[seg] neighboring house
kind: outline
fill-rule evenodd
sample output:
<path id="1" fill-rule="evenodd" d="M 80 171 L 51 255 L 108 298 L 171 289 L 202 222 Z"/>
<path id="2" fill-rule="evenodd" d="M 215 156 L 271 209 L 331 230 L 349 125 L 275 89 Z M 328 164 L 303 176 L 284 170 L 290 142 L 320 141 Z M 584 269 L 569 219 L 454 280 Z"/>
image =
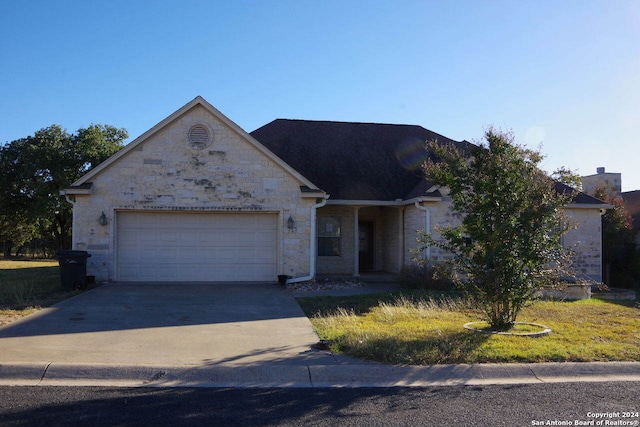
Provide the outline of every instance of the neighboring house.
<path id="1" fill-rule="evenodd" d="M 608 189 L 608 193 L 612 193 L 614 195 L 620 195 L 622 187 L 622 182 L 621 173 L 606 172 L 604 167 L 598 167 L 596 170 L 596 174 L 582 177 L 582 183 L 583 191 L 588 194 L 594 194 L 595 190 L 600 187 L 605 187 Z"/>
<path id="2" fill-rule="evenodd" d="M 61 192 L 74 202 L 73 249 L 90 251 L 87 270 L 100 281 L 275 281 L 278 275 L 290 276 L 294 280 L 309 280 L 317 275 L 357 275 L 366 271 L 396 272 L 413 261 L 418 229 L 435 234 L 436 226 L 458 220 L 449 198 L 421 177 L 421 165 L 427 156 L 423 142 L 434 139 L 466 149 L 471 143 L 454 141 L 418 126 L 293 120 L 276 120 L 248 134 L 202 98 L 198 96 Z M 565 235 L 564 244 L 575 248 L 575 267 L 579 274 L 601 281 L 601 214 L 607 204 L 581 193 L 566 210 L 579 227 Z M 436 261 L 443 255 L 433 248 L 422 254 Z"/>

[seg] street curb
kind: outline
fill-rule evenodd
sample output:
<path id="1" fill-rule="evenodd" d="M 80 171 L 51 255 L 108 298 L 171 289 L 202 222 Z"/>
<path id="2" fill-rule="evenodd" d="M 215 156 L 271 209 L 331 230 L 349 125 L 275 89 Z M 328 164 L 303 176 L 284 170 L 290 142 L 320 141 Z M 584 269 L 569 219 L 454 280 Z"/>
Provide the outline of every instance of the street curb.
<path id="1" fill-rule="evenodd" d="M 176 387 L 247 388 L 308 388 L 409 387 L 518 384 L 570 382 L 640 381 L 640 362 L 554 363 L 528 364 L 472 364 L 416 366 L 359 365 L 302 365 L 270 364 L 246 366 L 229 364 L 197 366 L 133 366 L 94 364 L 41 363 L 0 363 L 0 386 L 98 386 L 121 387 Z"/>

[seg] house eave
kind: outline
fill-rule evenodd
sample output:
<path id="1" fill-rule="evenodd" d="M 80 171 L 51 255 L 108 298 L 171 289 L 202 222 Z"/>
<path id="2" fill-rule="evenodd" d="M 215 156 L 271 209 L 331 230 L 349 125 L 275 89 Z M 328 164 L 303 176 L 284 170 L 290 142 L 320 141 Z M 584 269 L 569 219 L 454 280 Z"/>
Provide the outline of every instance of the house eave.
<path id="1" fill-rule="evenodd" d="M 93 186 L 91 182 L 87 183 L 75 186 L 73 185 L 70 187 L 65 189 L 59 190 L 59 194 L 64 196 L 85 195 L 91 195 Z"/>
<path id="2" fill-rule="evenodd" d="M 331 199 L 327 200 L 327 205 L 357 206 L 403 206 L 412 205 L 418 202 L 440 202 L 443 197 L 437 197 L 423 196 L 404 200 L 400 199 L 392 201 L 384 200 L 347 200 Z"/>
<path id="3" fill-rule="evenodd" d="M 613 209 L 614 207 L 613 205 L 609 204 L 588 204 L 572 203 L 574 204 L 569 204 L 565 206 L 565 208 L 570 209 L 597 209 L 604 210 Z"/>
<path id="4" fill-rule="evenodd" d="M 316 198 L 314 199 L 320 198 L 324 198 L 328 195 L 326 193 L 319 191 L 321 192 L 305 192 L 301 193 L 301 198 Z"/>
<path id="5" fill-rule="evenodd" d="M 414 204 L 417 202 L 441 202 L 443 198 L 440 196 L 419 196 L 421 197 L 417 197 L 405 200 L 402 201 L 402 205 L 407 205 Z"/>
<path id="6" fill-rule="evenodd" d="M 87 190 L 83 189 L 76 189 L 70 188 L 68 189 L 61 190 L 60 189 L 59 194 L 64 196 L 85 195 L 90 195 L 92 194 L 90 189 Z"/>

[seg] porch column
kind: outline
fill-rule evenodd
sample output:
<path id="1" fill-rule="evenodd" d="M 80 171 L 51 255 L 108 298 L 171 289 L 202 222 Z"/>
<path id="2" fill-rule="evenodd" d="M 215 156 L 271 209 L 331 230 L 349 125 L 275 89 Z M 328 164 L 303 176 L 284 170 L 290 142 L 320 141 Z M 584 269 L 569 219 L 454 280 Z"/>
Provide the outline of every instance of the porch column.
<path id="1" fill-rule="evenodd" d="M 359 277 L 359 218 L 359 211 L 360 207 L 354 207 L 354 266 L 354 270 L 353 277 Z"/>
<path id="2" fill-rule="evenodd" d="M 405 264 L 405 256 L 404 249 L 405 251 L 404 228 L 404 218 L 405 206 L 401 206 L 398 210 L 398 216 L 399 214 L 398 223 L 398 272 L 400 272 Z"/>

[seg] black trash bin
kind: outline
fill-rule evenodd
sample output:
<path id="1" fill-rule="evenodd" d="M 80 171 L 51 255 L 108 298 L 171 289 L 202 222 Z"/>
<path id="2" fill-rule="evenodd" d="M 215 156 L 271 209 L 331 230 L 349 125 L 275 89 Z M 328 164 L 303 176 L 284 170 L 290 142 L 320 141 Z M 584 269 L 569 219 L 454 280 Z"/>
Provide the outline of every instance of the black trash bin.
<path id="1" fill-rule="evenodd" d="M 57 257 L 59 262 L 62 287 L 70 290 L 85 289 L 87 285 L 86 266 L 86 259 L 92 255 L 85 251 L 69 250 L 57 252 Z"/>

